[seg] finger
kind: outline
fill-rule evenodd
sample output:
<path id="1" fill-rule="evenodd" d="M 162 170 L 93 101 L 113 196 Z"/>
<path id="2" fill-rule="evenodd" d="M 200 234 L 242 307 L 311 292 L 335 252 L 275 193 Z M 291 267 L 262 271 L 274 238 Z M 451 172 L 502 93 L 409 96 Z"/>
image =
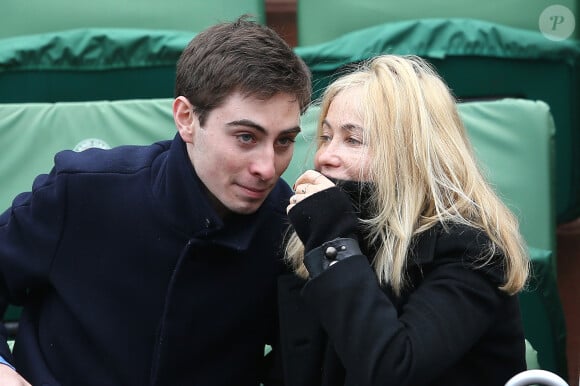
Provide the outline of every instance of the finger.
<path id="1" fill-rule="evenodd" d="M 299 198 L 298 195 L 295 195 L 291 197 L 289 201 L 289 205 L 295 205 L 299 202 Z"/>
<path id="2" fill-rule="evenodd" d="M 329 187 L 334 186 L 334 183 L 324 175 L 321 173 L 317 171 L 311 170 L 308 174 L 309 182 L 313 185 L 319 186 L 317 185 L 319 185 L 325 188 Z"/>
<path id="3" fill-rule="evenodd" d="M 291 197 L 289 201 L 290 202 L 286 209 L 287 214 L 294 206 L 295 206 L 298 201 L 298 199 L 296 195 L 295 195 Z"/>
<path id="4" fill-rule="evenodd" d="M 313 183 L 315 178 L 319 176 L 321 174 L 320 173 L 313 170 L 308 170 L 298 177 L 294 185 L 296 187 L 301 184 L 309 183 Z"/>
<path id="5" fill-rule="evenodd" d="M 295 194 L 299 200 L 307 196 L 311 195 L 334 186 L 334 183 L 331 181 L 324 177 L 324 178 L 319 179 L 320 182 L 316 184 L 307 183 L 301 184 L 296 185 L 295 190 Z"/>

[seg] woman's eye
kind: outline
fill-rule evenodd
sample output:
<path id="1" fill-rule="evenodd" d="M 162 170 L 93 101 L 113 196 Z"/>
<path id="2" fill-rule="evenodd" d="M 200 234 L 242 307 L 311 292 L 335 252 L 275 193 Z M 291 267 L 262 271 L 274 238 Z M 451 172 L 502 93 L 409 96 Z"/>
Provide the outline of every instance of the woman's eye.
<path id="1" fill-rule="evenodd" d="M 354 145 L 362 145 L 362 141 L 356 138 L 351 137 L 347 139 L 347 141 L 348 143 Z"/>

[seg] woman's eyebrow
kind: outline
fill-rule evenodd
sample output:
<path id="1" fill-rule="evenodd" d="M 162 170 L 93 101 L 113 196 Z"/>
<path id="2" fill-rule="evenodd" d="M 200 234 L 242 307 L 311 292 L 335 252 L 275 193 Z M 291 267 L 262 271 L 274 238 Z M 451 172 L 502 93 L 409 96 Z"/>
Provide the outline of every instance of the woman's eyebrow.
<path id="1" fill-rule="evenodd" d="M 347 123 L 339 126 L 339 129 L 349 132 L 358 131 L 362 131 L 363 129 L 364 128 L 359 125 L 351 123 Z M 322 123 L 323 127 L 325 125 L 332 129 L 333 127 L 325 118 Z"/>

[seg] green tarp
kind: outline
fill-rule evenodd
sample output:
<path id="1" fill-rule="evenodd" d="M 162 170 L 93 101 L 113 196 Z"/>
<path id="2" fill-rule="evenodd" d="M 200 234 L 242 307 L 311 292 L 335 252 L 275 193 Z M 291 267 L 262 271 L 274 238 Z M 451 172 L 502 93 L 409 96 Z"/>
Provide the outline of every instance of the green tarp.
<path id="1" fill-rule="evenodd" d="M 574 63 L 580 55 L 580 48 L 577 41 L 567 40 L 556 42 L 546 39 L 541 33 L 473 19 L 446 19 L 419 19 L 381 24 L 351 32 L 332 40 L 315 45 L 296 47 L 296 52 L 304 59 L 315 75 L 327 71 L 333 71 L 347 64 L 360 61 L 378 54 L 388 53 L 393 54 L 412 54 L 435 59 L 443 59 L 449 56 L 475 56 L 530 60 L 539 59 L 562 61 Z"/>
<path id="2" fill-rule="evenodd" d="M 0 39 L 0 73 L 24 71 L 97 71 L 117 69 L 133 69 L 147 67 L 174 65 L 182 50 L 195 35 L 194 32 L 167 30 L 92 28 L 94 29 L 76 29 L 59 32 L 13 37 Z"/>
<path id="3" fill-rule="evenodd" d="M 0 103 L 82 101 L 172 97 L 175 78 L 175 65 L 183 49 L 194 36 L 195 32 L 129 29 L 80 29 L 54 33 L 0 39 Z"/>
<path id="4" fill-rule="evenodd" d="M 548 23 L 544 26 L 545 32 L 563 36 L 580 37 L 578 25 L 574 30 L 574 15 L 578 15 L 580 4 L 579 0 L 561 0 L 555 1 L 537 0 L 417 0 L 396 1 L 374 0 L 306 0 L 297 2 L 297 28 L 299 45 L 312 45 L 335 39 L 343 34 L 375 25 L 408 20 L 431 18 L 465 18 L 485 20 L 485 21 L 528 30 L 540 30 L 540 21 Z M 555 10 L 552 6 L 557 5 Z"/>

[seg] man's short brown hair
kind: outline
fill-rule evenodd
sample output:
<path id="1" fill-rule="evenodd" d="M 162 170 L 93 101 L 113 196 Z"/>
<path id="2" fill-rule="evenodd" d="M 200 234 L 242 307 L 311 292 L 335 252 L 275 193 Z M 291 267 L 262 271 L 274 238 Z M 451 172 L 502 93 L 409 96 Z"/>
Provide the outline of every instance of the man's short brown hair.
<path id="1" fill-rule="evenodd" d="M 235 21 L 217 24 L 197 34 L 183 51 L 177 65 L 175 96 L 185 96 L 191 103 L 202 124 L 211 110 L 221 105 L 226 97 L 237 90 L 245 95 L 266 99 L 281 92 L 296 96 L 303 113 L 310 103 L 311 87 L 310 72 L 303 60 L 295 54 L 291 47 L 273 30 L 249 19 L 246 15 Z"/>

